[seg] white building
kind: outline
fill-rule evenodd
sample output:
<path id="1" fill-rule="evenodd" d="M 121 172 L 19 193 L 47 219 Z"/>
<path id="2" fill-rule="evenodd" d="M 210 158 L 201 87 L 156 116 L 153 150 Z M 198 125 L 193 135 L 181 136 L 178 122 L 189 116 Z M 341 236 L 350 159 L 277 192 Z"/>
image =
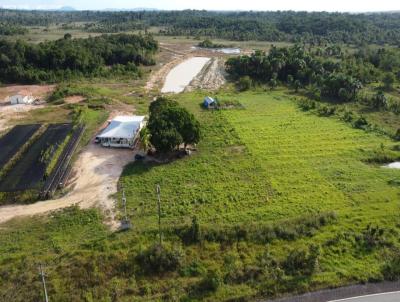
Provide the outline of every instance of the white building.
<path id="1" fill-rule="evenodd" d="M 138 140 L 140 131 L 145 124 L 145 116 L 118 116 L 111 120 L 109 124 L 96 138 L 96 142 L 101 143 L 102 146 L 107 147 L 112 147 L 133 148 Z"/>
<path id="2" fill-rule="evenodd" d="M 32 104 L 35 100 L 32 96 L 28 95 L 17 94 L 17 95 L 12 96 L 8 97 L 8 101 L 13 105 L 20 104 Z"/>

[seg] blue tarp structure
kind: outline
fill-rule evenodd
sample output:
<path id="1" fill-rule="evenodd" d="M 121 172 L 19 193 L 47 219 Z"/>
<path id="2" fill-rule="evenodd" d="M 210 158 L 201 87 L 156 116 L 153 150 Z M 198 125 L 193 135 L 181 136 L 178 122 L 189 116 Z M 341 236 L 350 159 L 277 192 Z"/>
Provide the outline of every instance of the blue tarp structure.
<path id="1" fill-rule="evenodd" d="M 205 108 L 215 107 L 216 105 L 216 101 L 212 98 L 208 96 L 204 99 L 203 104 Z"/>

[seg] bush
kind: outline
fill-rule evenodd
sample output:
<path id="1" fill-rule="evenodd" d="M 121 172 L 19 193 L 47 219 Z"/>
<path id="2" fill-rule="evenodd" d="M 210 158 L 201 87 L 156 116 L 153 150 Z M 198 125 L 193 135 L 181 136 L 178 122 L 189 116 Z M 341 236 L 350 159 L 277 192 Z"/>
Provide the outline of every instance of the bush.
<path id="1" fill-rule="evenodd" d="M 248 224 L 238 225 L 231 227 L 202 227 L 201 232 L 201 240 L 205 240 L 211 242 L 221 242 L 231 244 L 240 240 L 258 243 L 269 243 L 276 239 L 289 240 L 294 240 L 304 236 L 311 236 L 320 228 L 331 223 L 336 220 L 336 213 L 328 212 L 326 213 L 321 213 L 308 216 L 304 216 L 297 219 L 286 220 L 284 221 L 272 224 Z M 174 229 L 173 233 L 179 237 L 184 243 L 191 243 L 189 234 L 192 234 L 193 223 L 192 221 L 192 226 L 186 226 Z"/>
<path id="2" fill-rule="evenodd" d="M 177 270 L 181 267 L 184 257 L 182 251 L 178 249 L 173 250 L 165 246 L 161 246 L 157 244 L 158 245 L 154 245 L 148 249 L 141 252 L 135 257 L 136 262 L 140 267 L 145 274 L 161 273 L 172 272 Z"/>
<path id="3" fill-rule="evenodd" d="M 379 227 L 380 226 L 373 227 L 373 226 L 369 224 L 363 231 L 361 235 L 361 236 L 356 237 L 356 240 L 360 242 L 367 250 L 370 250 L 378 246 L 386 245 L 386 241 L 384 237 L 384 229 Z"/>
<path id="4" fill-rule="evenodd" d="M 336 113 L 335 112 L 336 108 L 331 106 L 322 105 L 318 107 L 317 112 L 319 116 L 323 116 L 326 117 L 331 116 Z"/>
<path id="5" fill-rule="evenodd" d="M 199 286 L 199 290 L 204 291 L 210 291 L 215 292 L 223 283 L 222 276 L 221 278 L 221 273 L 217 270 L 209 270 L 207 273 L 200 282 Z"/>
<path id="6" fill-rule="evenodd" d="M 308 99 L 302 99 L 298 102 L 298 106 L 304 111 L 308 111 L 316 108 L 316 102 L 312 100 Z"/>
<path id="7" fill-rule="evenodd" d="M 250 89 L 252 85 L 252 81 L 250 77 L 248 76 L 244 76 L 239 79 L 238 86 L 239 91 L 246 91 Z"/>
<path id="8" fill-rule="evenodd" d="M 368 125 L 368 124 L 367 120 L 363 117 L 360 117 L 356 119 L 353 124 L 353 127 L 359 129 L 365 129 Z"/>
<path id="9" fill-rule="evenodd" d="M 283 263 L 283 268 L 287 274 L 296 275 L 306 275 L 308 276 L 313 274 L 317 267 L 318 263 L 318 258 L 320 254 L 320 247 L 315 245 L 311 245 L 308 249 L 303 247 L 291 250 L 288 255 L 286 259 Z"/>
<path id="10" fill-rule="evenodd" d="M 192 217 L 192 222 L 190 226 L 182 228 L 183 229 L 176 230 L 177 234 L 185 244 L 192 244 L 201 242 L 202 238 L 201 232 L 200 225 L 196 216 Z"/>
<path id="11" fill-rule="evenodd" d="M 382 267 L 382 273 L 385 279 L 391 281 L 396 281 L 400 279 L 400 250 L 396 250 L 392 252 L 392 253 L 389 257 L 389 259 L 385 261 L 385 263 Z"/>

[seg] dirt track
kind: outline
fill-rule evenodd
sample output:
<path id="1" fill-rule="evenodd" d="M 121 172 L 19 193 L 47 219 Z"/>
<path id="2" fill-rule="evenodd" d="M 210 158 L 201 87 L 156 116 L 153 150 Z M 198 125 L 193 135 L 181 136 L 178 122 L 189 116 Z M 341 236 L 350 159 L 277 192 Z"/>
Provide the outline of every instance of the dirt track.
<path id="1" fill-rule="evenodd" d="M 114 203 L 114 199 L 109 196 L 117 192 L 117 183 L 124 166 L 129 162 L 133 161 L 135 153 L 131 150 L 121 149 L 113 149 L 103 148 L 92 143 L 83 150 L 74 166 L 73 173 L 74 177 L 70 181 L 70 186 L 71 192 L 59 199 L 40 202 L 29 205 L 4 206 L 0 207 L 0 223 L 19 216 L 29 216 L 44 213 L 77 204 L 82 208 L 87 208 L 95 206 L 99 206 L 104 212 L 107 219 L 106 223 L 113 229 L 118 229 L 119 223 L 115 220 Z"/>

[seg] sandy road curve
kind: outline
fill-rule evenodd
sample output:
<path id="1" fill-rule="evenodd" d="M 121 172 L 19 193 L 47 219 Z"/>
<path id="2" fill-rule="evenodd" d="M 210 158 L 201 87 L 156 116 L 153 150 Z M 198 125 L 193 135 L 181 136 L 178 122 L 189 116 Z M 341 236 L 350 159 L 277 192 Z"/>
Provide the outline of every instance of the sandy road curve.
<path id="1" fill-rule="evenodd" d="M 72 174 L 74 175 L 70 182 L 71 192 L 59 199 L 40 202 L 29 205 L 13 205 L 0 207 L 0 224 L 13 218 L 21 216 L 30 216 L 45 213 L 77 204 L 82 208 L 87 208 L 97 206 L 103 210 L 107 218 L 106 223 L 113 229 L 119 228 L 119 223 L 115 219 L 115 202 L 111 195 L 117 192 L 117 183 L 124 166 L 134 160 L 135 151 L 123 149 L 113 149 L 103 148 L 97 145 L 91 143 L 81 152 L 77 161 L 74 165 Z"/>

